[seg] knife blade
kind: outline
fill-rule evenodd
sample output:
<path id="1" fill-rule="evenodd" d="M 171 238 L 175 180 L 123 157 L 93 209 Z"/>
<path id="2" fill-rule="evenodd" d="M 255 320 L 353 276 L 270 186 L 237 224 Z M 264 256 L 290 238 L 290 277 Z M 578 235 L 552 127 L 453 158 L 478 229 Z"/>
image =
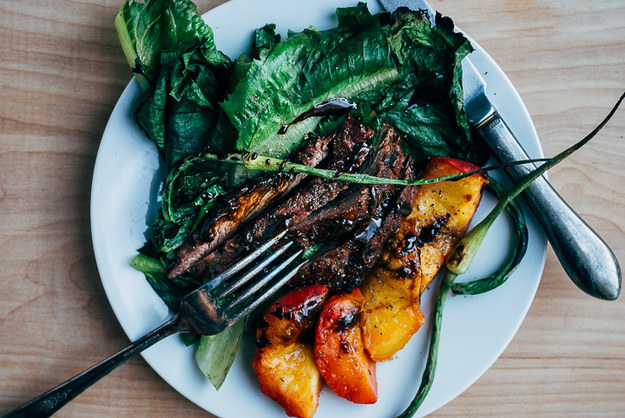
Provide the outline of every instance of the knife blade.
<path id="1" fill-rule="evenodd" d="M 541 225 L 555 253 L 568 276 L 582 290 L 592 296 L 607 300 L 616 300 L 620 294 L 622 278 L 619 264 L 613 252 L 599 236 L 558 194 L 544 177 L 540 177 L 524 190 L 523 196 Z M 527 154 L 486 94 L 486 84 L 483 78 L 472 62 L 470 54 L 462 62 L 465 109 L 471 126 L 480 134 L 498 159 L 503 163 L 529 159 Z M 417 11 L 423 11 L 430 17 L 430 21 L 435 24 L 435 12 L 427 2 L 422 0 L 378 0 L 387 12 L 393 12 L 399 7 L 405 7 Z M 518 181 L 535 168 L 532 164 L 511 166 L 506 170 L 513 181 Z"/>

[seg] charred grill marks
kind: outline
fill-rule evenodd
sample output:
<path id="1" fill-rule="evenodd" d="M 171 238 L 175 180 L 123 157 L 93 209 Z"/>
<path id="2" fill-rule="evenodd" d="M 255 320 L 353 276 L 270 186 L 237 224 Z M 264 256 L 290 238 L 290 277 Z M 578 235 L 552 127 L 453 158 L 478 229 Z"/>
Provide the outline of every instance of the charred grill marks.
<path id="1" fill-rule="evenodd" d="M 221 250 L 210 252 L 201 259 L 194 262 L 189 271 L 193 276 L 210 277 L 237 260 L 241 255 L 270 237 L 278 228 L 287 227 L 291 228 L 299 223 L 316 210 L 326 206 L 336 198 L 343 190 L 348 188 L 349 184 L 345 182 L 321 179 L 315 177 L 304 183 L 290 194 L 283 200 L 273 205 L 252 222 L 247 225 L 242 232 L 235 234 L 225 242 Z M 354 171 L 362 165 L 369 152 L 369 143 L 373 135 L 372 131 L 349 117 L 340 129 L 336 131 L 328 137 L 329 156 L 327 160 L 327 168 Z"/>
<path id="2" fill-rule="evenodd" d="M 294 286 L 317 283 L 324 283 L 334 290 L 349 290 L 360 285 L 368 272 L 377 261 L 381 254 L 384 243 L 392 236 L 402 223 L 407 214 L 399 209 L 406 204 L 411 202 L 415 191 L 414 187 L 399 188 L 388 185 L 377 185 L 368 187 L 369 207 L 364 222 L 360 223 L 354 234 L 336 248 L 320 256 L 302 268 L 292 283 Z M 383 175 L 390 178 L 414 178 L 413 162 L 400 150 L 394 131 L 385 130 L 378 142 L 380 153 L 387 157 L 378 160 L 380 171 L 375 175 Z"/>
<path id="3" fill-rule="evenodd" d="M 168 277 L 174 277 L 188 271 L 193 265 L 220 245 L 249 220 L 266 208 L 272 200 L 286 194 L 297 186 L 307 176 L 303 174 L 293 174 L 280 172 L 258 182 L 253 183 L 223 197 L 204 222 L 199 232 L 193 236 L 191 242 L 180 247 L 177 253 L 177 261 L 169 268 Z M 328 145 L 332 137 L 311 139 L 298 155 L 298 160 L 302 163 L 313 167 L 318 165 L 329 153 Z"/>

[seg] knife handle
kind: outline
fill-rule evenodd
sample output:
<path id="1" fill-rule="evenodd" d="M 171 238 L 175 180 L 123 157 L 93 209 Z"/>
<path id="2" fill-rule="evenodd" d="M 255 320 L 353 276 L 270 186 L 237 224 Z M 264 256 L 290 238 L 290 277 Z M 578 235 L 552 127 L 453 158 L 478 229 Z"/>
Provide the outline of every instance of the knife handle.
<path id="1" fill-rule="evenodd" d="M 619 297 L 621 286 L 621 271 L 616 257 L 607 245 L 568 205 L 558 194 L 544 177 L 540 177 L 527 187 L 522 194 L 542 226 L 553 249 L 565 271 L 576 285 L 585 292 L 600 299 L 614 300 Z M 495 110 L 475 128 L 491 148 L 496 156 L 502 163 L 527 159 L 529 158 L 509 128 Z M 518 181 L 536 167 L 532 164 L 511 166 L 507 170 L 513 181 Z"/>

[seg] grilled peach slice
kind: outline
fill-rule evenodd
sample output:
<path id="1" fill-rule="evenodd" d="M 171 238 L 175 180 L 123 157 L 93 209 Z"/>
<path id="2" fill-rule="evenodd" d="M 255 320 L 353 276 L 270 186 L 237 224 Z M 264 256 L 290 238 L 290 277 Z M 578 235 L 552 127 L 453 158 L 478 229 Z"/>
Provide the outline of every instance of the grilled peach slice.
<path id="1" fill-rule="evenodd" d="M 391 270 L 384 266 L 377 265 L 373 270 L 361 287 L 365 302 L 363 307 L 362 324 L 363 341 L 367 351 L 372 359 L 376 361 L 383 361 L 391 359 L 409 340 L 413 334 L 417 332 L 424 322 L 424 317 L 420 309 L 418 293 L 420 281 L 418 277 L 415 279 L 399 277 L 396 271 Z"/>
<path id="2" fill-rule="evenodd" d="M 445 261 L 446 257 L 466 231 L 475 213 L 480 202 L 484 185 L 487 181 L 486 175 L 476 174 L 457 181 L 450 181 L 420 186 L 417 198 L 413 206 L 418 209 L 418 213 L 413 212 L 410 216 L 414 215 L 415 229 L 418 233 L 418 237 L 422 245 L 420 249 L 421 280 L 420 293 L 422 293 L 436 275 Z M 423 178 L 432 178 L 472 171 L 480 168 L 460 160 L 443 157 L 436 157 L 429 162 L 423 174 Z"/>
<path id="3" fill-rule="evenodd" d="M 314 285 L 293 290 L 272 303 L 263 317 L 257 329 L 257 346 L 253 366 L 263 393 L 273 399 L 283 407 L 287 415 L 298 417 L 312 417 L 318 405 L 319 394 L 322 387 L 322 379 L 315 362 L 311 341 L 306 341 L 304 337 L 322 306 L 329 289 L 324 285 Z"/>
<path id="4" fill-rule="evenodd" d="M 479 204 L 486 177 L 476 174 L 457 181 L 448 181 L 419 186 L 412 203 L 412 210 L 394 237 L 386 246 L 380 259 L 361 287 L 364 298 L 362 322 L 364 344 L 372 359 L 376 361 L 388 360 L 408 342 L 425 321 L 420 309 L 420 295 L 441 268 L 447 256 L 455 244 L 465 232 Z M 432 178 L 475 170 L 479 168 L 465 162 L 448 158 L 439 157 L 431 159 L 423 173 L 422 178 Z"/>
<path id="5" fill-rule="evenodd" d="M 337 395 L 355 403 L 368 404 L 377 402 L 377 384 L 375 363 L 364 350 L 360 321 L 363 299 L 360 289 L 355 289 L 350 293 L 340 293 L 331 297 L 322 309 L 316 330 L 314 348 L 316 362 L 323 377 L 328 385 Z"/>

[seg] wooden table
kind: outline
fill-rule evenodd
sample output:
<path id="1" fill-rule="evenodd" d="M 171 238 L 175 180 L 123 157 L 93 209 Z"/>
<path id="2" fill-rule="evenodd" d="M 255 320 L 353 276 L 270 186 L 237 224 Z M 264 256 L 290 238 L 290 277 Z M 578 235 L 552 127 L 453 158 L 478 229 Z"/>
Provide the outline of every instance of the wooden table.
<path id="1" fill-rule="evenodd" d="M 92 252 L 89 219 L 90 185 L 95 156 L 108 116 L 131 75 L 117 42 L 113 21 L 122 0 L 5 0 L 0 7 L 0 412 L 6 412 L 127 344 L 126 339 L 103 292 Z M 530 111 L 547 155 L 552 155 L 586 134 L 598 123 L 625 89 L 625 3 L 621 0 L 600 1 L 496 0 L 440 0 L 433 3 L 486 48 L 512 80 Z M 551 249 L 538 294 L 521 329 L 503 355 L 479 381 L 435 415 L 520 416 L 625 414 L 625 299 L 604 303 L 582 294 L 566 277 Z M 625 261 L 625 109 L 621 110 L 595 140 L 550 173 L 552 184 Z M 206 414 L 162 381 L 140 357 L 103 379 L 62 410 L 59 416 L 200 416 Z M 199 10 L 206 11 L 222 1 L 199 1 Z"/>

